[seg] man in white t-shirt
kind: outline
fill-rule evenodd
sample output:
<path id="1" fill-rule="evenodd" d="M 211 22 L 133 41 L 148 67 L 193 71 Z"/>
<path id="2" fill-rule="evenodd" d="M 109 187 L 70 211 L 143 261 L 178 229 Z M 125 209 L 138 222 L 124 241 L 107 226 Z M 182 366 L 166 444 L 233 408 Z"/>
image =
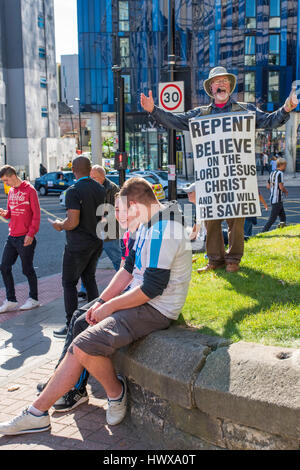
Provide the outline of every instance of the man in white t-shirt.
<path id="1" fill-rule="evenodd" d="M 264 170 L 268 170 L 268 156 L 264 151 L 262 154 L 262 158 L 261 175 L 265 174 L 264 173 Z"/>

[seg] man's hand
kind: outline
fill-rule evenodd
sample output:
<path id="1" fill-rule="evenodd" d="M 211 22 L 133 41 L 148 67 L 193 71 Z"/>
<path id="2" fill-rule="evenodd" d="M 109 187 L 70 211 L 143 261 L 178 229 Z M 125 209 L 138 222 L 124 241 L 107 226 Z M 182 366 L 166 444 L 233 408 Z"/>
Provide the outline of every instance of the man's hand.
<path id="1" fill-rule="evenodd" d="M 284 106 L 284 110 L 287 112 L 289 112 L 296 108 L 299 102 L 297 98 L 295 90 L 297 89 L 294 87 L 293 87 L 289 96 L 286 100 Z"/>
<path id="2" fill-rule="evenodd" d="M 191 232 L 189 239 L 190 237 L 190 241 L 194 241 L 197 237 L 197 232 Z"/>
<path id="3" fill-rule="evenodd" d="M 109 303 L 101 304 L 100 304 L 96 302 L 86 313 L 86 320 L 88 324 L 92 326 L 95 325 L 113 313 L 113 309 L 111 308 Z"/>
<path id="4" fill-rule="evenodd" d="M 7 214 L 7 210 L 0 208 L 0 216 L 5 217 Z"/>
<path id="5" fill-rule="evenodd" d="M 31 237 L 27 235 L 26 234 L 24 241 L 24 247 L 29 246 L 31 245 L 33 241 L 33 237 Z"/>
<path id="6" fill-rule="evenodd" d="M 62 231 L 63 230 L 62 226 L 62 222 L 56 219 L 52 224 L 53 228 L 58 231 Z"/>
<path id="7" fill-rule="evenodd" d="M 149 96 L 148 97 L 141 93 L 141 99 L 140 101 L 142 106 L 144 110 L 150 113 L 153 111 L 154 107 L 154 102 L 152 94 L 152 93 L 151 89 L 149 92 Z"/>

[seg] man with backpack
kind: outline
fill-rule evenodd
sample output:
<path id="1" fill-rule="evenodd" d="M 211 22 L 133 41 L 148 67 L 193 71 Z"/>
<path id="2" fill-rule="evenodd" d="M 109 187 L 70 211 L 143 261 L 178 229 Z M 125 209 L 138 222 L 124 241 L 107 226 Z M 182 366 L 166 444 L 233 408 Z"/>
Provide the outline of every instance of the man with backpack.
<path id="1" fill-rule="evenodd" d="M 211 114 L 218 114 L 249 111 L 255 112 L 256 116 L 256 128 L 276 128 L 286 123 L 289 118 L 289 112 L 296 108 L 298 102 L 294 89 L 291 93 L 282 107 L 272 113 L 266 113 L 255 107 L 255 104 L 236 102 L 231 96 L 235 88 L 237 79 L 235 75 L 227 72 L 226 68 L 218 66 L 214 68 L 210 71 L 208 79 L 204 80 L 203 84 L 205 92 L 213 99 L 209 105 L 198 107 L 184 113 L 176 113 L 167 112 L 155 106 L 151 90 L 148 97 L 141 93 L 141 105 L 145 111 L 149 112 L 151 117 L 159 124 L 170 129 L 189 130 L 189 120 L 193 118 Z M 207 266 L 198 270 L 199 273 L 217 269 L 226 266 L 226 272 L 235 272 L 239 270 L 239 266 L 244 250 L 244 218 L 236 218 L 234 219 L 227 219 L 229 242 L 228 250 L 225 254 L 222 230 L 222 220 L 211 220 L 205 222 L 207 233 L 206 245 L 208 260 Z"/>

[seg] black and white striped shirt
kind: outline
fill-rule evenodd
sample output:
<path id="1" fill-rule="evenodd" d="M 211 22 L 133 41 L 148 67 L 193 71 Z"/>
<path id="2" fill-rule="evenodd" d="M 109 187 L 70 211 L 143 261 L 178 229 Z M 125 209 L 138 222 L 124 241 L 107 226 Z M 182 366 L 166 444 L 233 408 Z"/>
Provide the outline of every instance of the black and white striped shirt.
<path id="1" fill-rule="evenodd" d="M 279 187 L 279 183 L 283 183 L 283 172 L 279 170 L 271 171 L 268 182 L 270 185 L 270 189 L 271 193 L 270 196 L 270 200 L 271 204 L 274 204 L 282 201 L 282 191 Z"/>

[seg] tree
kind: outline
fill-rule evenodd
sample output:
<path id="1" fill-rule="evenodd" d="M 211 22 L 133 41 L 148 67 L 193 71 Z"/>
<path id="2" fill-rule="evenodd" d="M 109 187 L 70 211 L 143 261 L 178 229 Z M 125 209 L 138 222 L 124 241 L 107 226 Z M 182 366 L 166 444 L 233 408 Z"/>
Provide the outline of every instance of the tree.
<path id="1" fill-rule="evenodd" d="M 105 157 L 106 158 L 108 159 L 113 158 L 114 154 L 113 145 L 113 137 L 108 137 L 103 140 L 103 153 Z"/>

